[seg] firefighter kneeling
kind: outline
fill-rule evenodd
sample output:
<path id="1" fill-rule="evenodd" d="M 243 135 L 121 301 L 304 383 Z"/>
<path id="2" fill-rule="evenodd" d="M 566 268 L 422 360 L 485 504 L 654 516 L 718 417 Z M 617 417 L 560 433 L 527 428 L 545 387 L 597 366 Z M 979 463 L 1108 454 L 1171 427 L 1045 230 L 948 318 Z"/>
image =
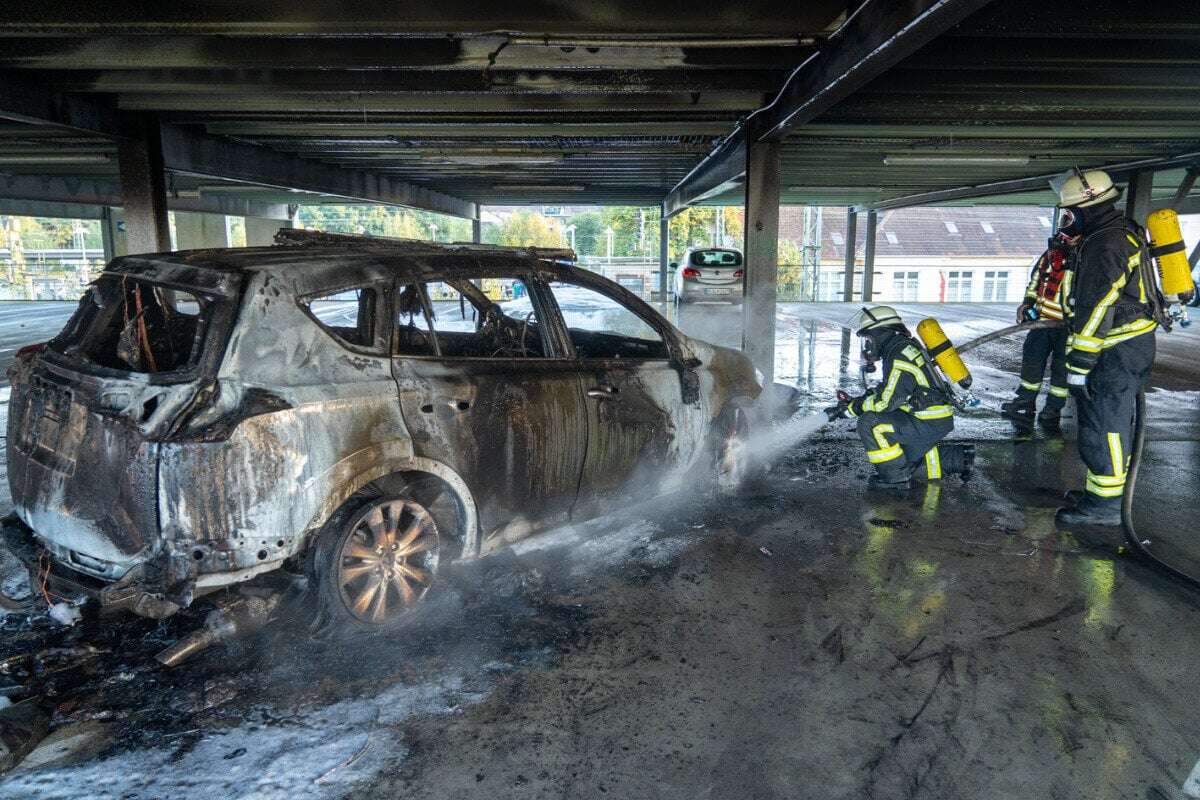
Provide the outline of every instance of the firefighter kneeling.
<path id="1" fill-rule="evenodd" d="M 953 411 L 948 390 L 933 364 L 928 362 L 921 346 L 911 335 L 894 309 L 883 305 L 860 311 L 851 323 L 862 340 L 862 353 L 865 363 L 883 362 L 883 382 L 859 398 L 852 398 L 839 391 L 839 405 L 824 409 L 831 420 L 847 416 L 857 417 L 858 432 L 866 448 L 868 459 L 876 467 L 870 483 L 874 488 L 907 489 L 911 477 L 923 462 L 930 480 L 938 480 L 945 474 L 959 474 L 966 479 L 974 459 L 974 446 L 960 444 L 948 445 L 938 444 L 953 428 Z"/>

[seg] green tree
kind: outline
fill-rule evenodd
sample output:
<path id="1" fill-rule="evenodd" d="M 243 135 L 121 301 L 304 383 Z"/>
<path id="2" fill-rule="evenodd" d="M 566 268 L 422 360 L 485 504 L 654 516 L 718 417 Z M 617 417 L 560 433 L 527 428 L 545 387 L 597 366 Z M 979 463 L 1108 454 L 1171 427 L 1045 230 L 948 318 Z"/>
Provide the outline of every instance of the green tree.
<path id="1" fill-rule="evenodd" d="M 511 214 L 503 221 L 499 231 L 499 245 L 527 247 L 533 246 L 544 247 L 565 247 L 566 243 L 562 226 L 538 213 L 527 210 L 520 210 Z"/>
<path id="2" fill-rule="evenodd" d="M 599 212 L 583 212 L 572 216 L 568 220 L 568 224 L 575 226 L 575 243 L 577 255 L 586 255 L 590 256 L 603 255 L 605 246 L 605 225 Z"/>
<path id="3" fill-rule="evenodd" d="M 802 254 L 800 248 L 790 239 L 779 239 L 778 244 L 778 291 L 781 299 L 799 300 L 803 298 L 803 285 Z"/>

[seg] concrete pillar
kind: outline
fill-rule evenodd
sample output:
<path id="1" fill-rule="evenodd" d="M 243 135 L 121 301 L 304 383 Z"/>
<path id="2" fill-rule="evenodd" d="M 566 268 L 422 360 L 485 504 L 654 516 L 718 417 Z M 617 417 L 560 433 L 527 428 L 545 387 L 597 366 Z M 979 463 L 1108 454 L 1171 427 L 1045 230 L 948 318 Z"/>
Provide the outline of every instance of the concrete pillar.
<path id="1" fill-rule="evenodd" d="M 867 304 L 873 301 L 873 284 L 877 229 L 878 212 L 872 209 L 868 213 L 864 247 L 864 264 L 862 290 L 862 303 Z"/>
<path id="2" fill-rule="evenodd" d="M 748 146 L 746 171 L 744 243 L 745 269 L 743 314 L 743 350 L 763 375 L 767 385 L 773 382 L 775 343 L 780 185 L 780 144 L 776 142 L 753 142 Z"/>
<path id="3" fill-rule="evenodd" d="M 477 244 L 482 243 L 482 206 L 479 204 L 475 204 L 475 210 L 473 218 L 471 219 L 472 227 L 472 242 Z"/>
<path id="4" fill-rule="evenodd" d="M 854 301 L 854 279 L 857 251 L 857 212 L 852 208 L 848 208 L 845 237 L 845 268 L 843 288 L 843 301 L 848 303 Z"/>
<path id="5" fill-rule="evenodd" d="M 1140 225 L 1144 225 L 1150 210 L 1152 200 L 1154 172 L 1143 171 L 1134 174 L 1129 180 L 1126 192 L 1126 215 L 1137 221 Z"/>
<path id="6" fill-rule="evenodd" d="M 280 228 L 290 228 L 295 227 L 291 219 L 274 219 L 245 216 L 246 246 L 250 247 L 263 246 L 269 246 L 274 244 L 274 237 Z"/>
<path id="7" fill-rule="evenodd" d="M 673 283 L 669 259 L 669 219 L 666 212 L 666 205 L 661 208 L 660 219 L 659 244 L 659 298 L 661 302 L 668 302 L 670 298 L 671 287 Z"/>
<path id="8" fill-rule="evenodd" d="M 136 254 L 169 251 L 171 247 L 161 135 L 158 121 L 149 115 L 141 115 L 130 119 L 127 137 L 120 139 L 118 146 L 118 163 L 125 221 L 125 230 L 128 252 Z"/>
<path id="9" fill-rule="evenodd" d="M 226 248 L 230 246 L 227 221 L 224 215 L 202 213 L 178 212 L 174 214 L 177 247 L 181 250 L 219 248 Z"/>

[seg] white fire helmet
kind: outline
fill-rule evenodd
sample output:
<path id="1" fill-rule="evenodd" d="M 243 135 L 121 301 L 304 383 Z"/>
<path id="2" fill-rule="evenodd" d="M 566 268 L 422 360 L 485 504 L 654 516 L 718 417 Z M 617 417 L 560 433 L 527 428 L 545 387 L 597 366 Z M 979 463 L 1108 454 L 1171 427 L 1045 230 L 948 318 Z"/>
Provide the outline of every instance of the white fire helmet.
<path id="1" fill-rule="evenodd" d="M 1114 184 L 1111 177 L 1105 172 L 1100 170 L 1090 170 L 1082 173 L 1077 170 L 1063 182 L 1059 191 L 1060 199 L 1059 207 L 1088 207 L 1112 200 L 1120 196 L 1120 191 Z"/>
<path id="2" fill-rule="evenodd" d="M 886 306 L 877 306 L 869 308 L 865 307 L 855 314 L 850 323 L 850 327 L 861 335 L 868 331 L 885 327 L 903 327 L 903 320 L 893 307 Z"/>

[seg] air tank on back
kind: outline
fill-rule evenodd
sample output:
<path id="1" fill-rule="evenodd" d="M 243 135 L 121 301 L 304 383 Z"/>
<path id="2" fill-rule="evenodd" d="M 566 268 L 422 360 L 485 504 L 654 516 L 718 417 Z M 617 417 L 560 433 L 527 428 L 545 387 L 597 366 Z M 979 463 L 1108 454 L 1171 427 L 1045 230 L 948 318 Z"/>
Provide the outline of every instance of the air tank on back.
<path id="1" fill-rule="evenodd" d="M 1195 290 L 1186 245 L 1183 238 L 1177 214 L 1173 209 L 1163 208 L 1148 215 L 1146 227 L 1150 235 L 1150 253 L 1157 263 L 1161 289 L 1168 302 L 1188 302 Z"/>
<path id="2" fill-rule="evenodd" d="M 946 377 L 965 390 L 971 386 L 972 378 L 964 363 L 938 322 L 930 317 L 920 321 L 917 326 L 917 334 L 929 353 Z"/>

